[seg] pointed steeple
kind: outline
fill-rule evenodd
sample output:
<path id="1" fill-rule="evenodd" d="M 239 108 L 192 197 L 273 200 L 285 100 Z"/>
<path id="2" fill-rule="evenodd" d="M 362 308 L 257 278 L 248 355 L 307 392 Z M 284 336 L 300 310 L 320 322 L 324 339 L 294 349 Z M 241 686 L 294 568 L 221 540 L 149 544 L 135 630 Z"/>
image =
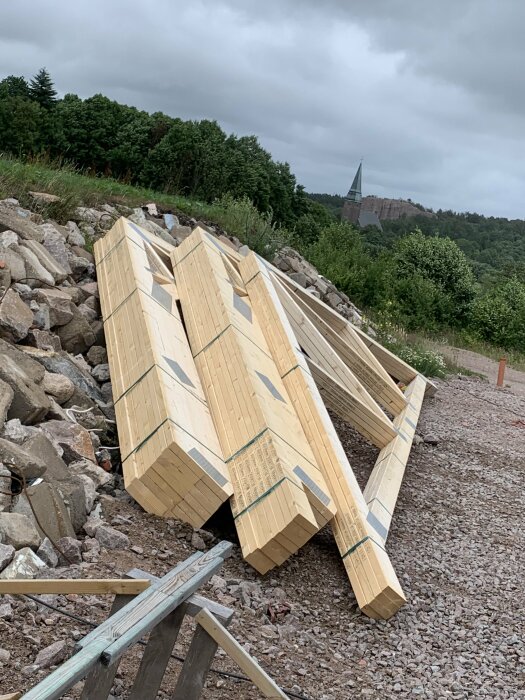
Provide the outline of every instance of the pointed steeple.
<path id="1" fill-rule="evenodd" d="M 356 203 L 360 203 L 362 199 L 361 187 L 362 169 L 362 161 L 361 161 L 358 168 L 353 181 L 350 189 L 346 197 L 347 200 Z"/>

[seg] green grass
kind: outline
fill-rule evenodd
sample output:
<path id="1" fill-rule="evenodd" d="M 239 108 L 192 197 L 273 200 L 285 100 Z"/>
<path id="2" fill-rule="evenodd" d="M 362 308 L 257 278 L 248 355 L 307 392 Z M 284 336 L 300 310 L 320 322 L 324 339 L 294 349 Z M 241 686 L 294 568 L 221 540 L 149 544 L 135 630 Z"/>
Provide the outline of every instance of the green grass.
<path id="1" fill-rule="evenodd" d="M 107 177 L 91 177 L 66 164 L 48 162 L 44 159 L 35 159 L 29 162 L 22 162 L 0 154 L 0 198 L 15 197 L 24 206 L 30 206 L 34 210 L 36 205 L 27 192 L 32 191 L 46 192 L 60 197 L 60 203 L 39 205 L 39 213 L 60 223 L 64 223 L 73 216 L 77 206 L 95 207 L 107 203 L 136 207 L 148 202 L 154 202 L 163 208 L 181 212 L 191 217 L 214 222 L 265 257 L 271 258 L 275 250 L 290 242 L 291 236 L 285 229 L 281 229 L 272 224 L 270 216 L 259 213 L 248 199 L 235 200 L 227 196 L 212 203 L 206 203 L 131 185 Z"/>

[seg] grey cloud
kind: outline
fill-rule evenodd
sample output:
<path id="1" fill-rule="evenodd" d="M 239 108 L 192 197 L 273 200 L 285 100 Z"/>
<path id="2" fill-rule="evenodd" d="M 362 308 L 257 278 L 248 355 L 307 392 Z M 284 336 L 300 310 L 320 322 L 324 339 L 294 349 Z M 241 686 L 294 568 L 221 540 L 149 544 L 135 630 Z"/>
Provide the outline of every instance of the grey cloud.
<path id="1" fill-rule="evenodd" d="M 363 3 L 344 0 L 200 0 L 190 3 L 179 0 L 83 0 L 73 3 L 62 0 L 21 1 L 3 4 L 0 28 L 0 73 L 32 75 L 43 64 L 49 69 L 61 93 L 76 92 L 84 98 L 97 92 L 149 111 L 161 110 L 176 117 L 217 119 L 225 129 L 240 134 L 255 133 L 277 159 L 288 161 L 299 179 L 310 191 L 346 192 L 360 157 L 364 157 L 364 190 L 370 194 L 411 197 L 429 206 L 524 217 L 522 194 L 525 178 L 521 165 L 524 159 L 522 65 L 525 51 L 520 35 L 525 17 L 525 5 L 518 0 L 442 0 L 432 3 L 415 0 L 369 0 Z"/>

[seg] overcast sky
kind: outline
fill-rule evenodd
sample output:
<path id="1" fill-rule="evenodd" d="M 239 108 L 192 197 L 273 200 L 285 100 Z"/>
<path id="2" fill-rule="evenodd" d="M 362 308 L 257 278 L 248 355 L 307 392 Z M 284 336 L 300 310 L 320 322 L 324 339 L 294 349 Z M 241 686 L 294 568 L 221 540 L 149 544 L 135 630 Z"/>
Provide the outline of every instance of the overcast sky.
<path id="1" fill-rule="evenodd" d="M 215 118 L 229 133 L 255 134 L 276 159 L 289 162 L 298 179 L 310 191 L 346 194 L 361 156 L 364 160 L 363 193 L 413 199 L 427 206 L 525 219 L 525 3 L 521 0 L 165 0 L 0 0 L 0 75 L 32 75 L 43 65 L 49 70 L 61 95 L 71 91 L 85 98 L 97 92 L 139 108 L 192 119 Z"/>

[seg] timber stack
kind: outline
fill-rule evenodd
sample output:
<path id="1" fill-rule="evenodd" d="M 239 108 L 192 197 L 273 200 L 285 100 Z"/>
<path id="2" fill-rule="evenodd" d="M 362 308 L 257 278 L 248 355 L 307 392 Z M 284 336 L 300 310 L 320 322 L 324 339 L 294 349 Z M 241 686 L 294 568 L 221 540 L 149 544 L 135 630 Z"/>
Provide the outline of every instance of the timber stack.
<path id="1" fill-rule="evenodd" d="M 405 603 L 405 596 L 388 555 L 385 545 L 425 392 L 435 390 L 430 382 L 297 282 L 244 246 L 239 252 L 199 226 L 176 247 L 129 219 L 120 218 L 109 232 L 95 244 L 95 258 L 126 489 L 146 511 L 160 516 L 177 518 L 200 528 L 224 502 L 229 501 L 244 558 L 261 574 L 283 563 L 325 525 L 329 523 L 360 608 L 373 619 L 388 619 Z M 379 449 L 366 489 L 361 491 L 326 408 L 336 413 Z"/>

